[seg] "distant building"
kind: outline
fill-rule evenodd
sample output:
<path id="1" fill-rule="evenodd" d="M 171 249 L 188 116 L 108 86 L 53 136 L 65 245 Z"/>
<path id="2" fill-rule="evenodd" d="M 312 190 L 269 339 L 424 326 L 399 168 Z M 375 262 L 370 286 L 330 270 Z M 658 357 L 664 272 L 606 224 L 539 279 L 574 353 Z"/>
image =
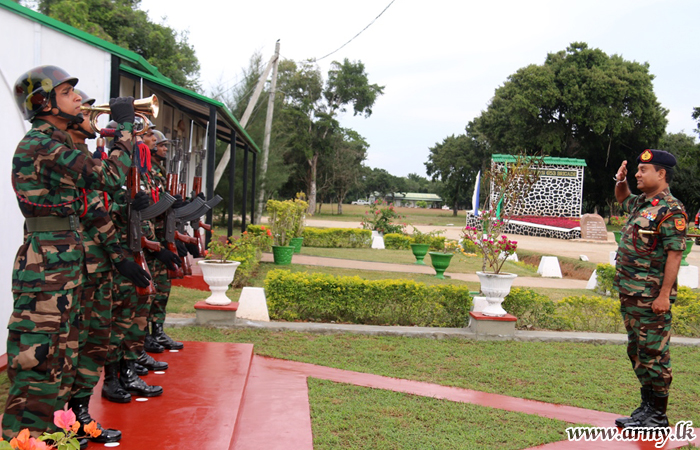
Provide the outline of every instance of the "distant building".
<path id="1" fill-rule="evenodd" d="M 385 201 L 393 204 L 398 207 L 417 207 L 417 202 L 422 201 L 426 202 L 428 204 L 428 208 L 439 208 L 443 202 L 442 198 L 436 194 L 428 193 L 392 193 L 394 194 L 389 194 L 383 197 Z M 381 195 L 376 191 L 374 195 L 370 196 L 370 202 L 374 202 Z"/>

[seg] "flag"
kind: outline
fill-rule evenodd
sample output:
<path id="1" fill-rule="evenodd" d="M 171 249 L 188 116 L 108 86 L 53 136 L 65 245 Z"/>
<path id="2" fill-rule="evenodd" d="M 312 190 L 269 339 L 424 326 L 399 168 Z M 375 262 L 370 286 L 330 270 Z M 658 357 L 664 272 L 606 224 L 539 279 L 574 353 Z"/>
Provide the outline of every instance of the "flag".
<path id="1" fill-rule="evenodd" d="M 480 185 L 480 170 L 477 175 L 472 199 L 473 211 L 474 216 L 479 216 L 479 207 Z"/>

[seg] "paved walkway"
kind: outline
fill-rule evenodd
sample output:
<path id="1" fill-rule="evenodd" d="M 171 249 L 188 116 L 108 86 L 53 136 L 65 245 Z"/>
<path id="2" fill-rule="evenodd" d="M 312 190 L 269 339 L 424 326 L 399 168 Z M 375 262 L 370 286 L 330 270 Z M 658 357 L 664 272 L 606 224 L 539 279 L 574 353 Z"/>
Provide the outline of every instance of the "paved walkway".
<path id="1" fill-rule="evenodd" d="M 404 273 L 436 274 L 431 266 L 374 262 L 323 257 L 295 254 L 292 261 L 294 264 L 332 267 L 361 270 L 371 270 Z M 519 277 L 514 280 L 513 286 L 526 287 L 560 288 L 573 289 L 586 289 L 587 280 L 583 280 L 531 277 Z M 445 275 L 457 280 L 472 282 L 480 282 L 476 274 L 456 273 L 447 271 Z M 271 253 L 265 253 L 261 260 L 267 262 L 273 262 L 273 257 Z"/>

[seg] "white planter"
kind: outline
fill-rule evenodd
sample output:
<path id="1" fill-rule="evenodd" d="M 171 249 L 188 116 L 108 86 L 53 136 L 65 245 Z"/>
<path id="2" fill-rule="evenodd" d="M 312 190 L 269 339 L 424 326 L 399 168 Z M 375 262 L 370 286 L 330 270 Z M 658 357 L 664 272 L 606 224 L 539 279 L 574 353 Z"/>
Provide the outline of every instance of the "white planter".
<path id="1" fill-rule="evenodd" d="M 222 306 L 229 305 L 232 301 L 226 295 L 229 286 L 233 281 L 236 269 L 241 263 L 237 261 L 224 261 L 202 260 L 197 262 L 202 270 L 204 281 L 209 285 L 212 295 L 204 301 L 208 304 Z"/>
<path id="2" fill-rule="evenodd" d="M 481 281 L 481 291 L 489 304 L 481 311 L 484 315 L 498 317 L 506 316 L 507 312 L 501 306 L 504 299 L 509 293 L 512 285 L 517 275 L 508 273 L 501 273 L 497 274 L 493 273 L 475 272 Z"/>

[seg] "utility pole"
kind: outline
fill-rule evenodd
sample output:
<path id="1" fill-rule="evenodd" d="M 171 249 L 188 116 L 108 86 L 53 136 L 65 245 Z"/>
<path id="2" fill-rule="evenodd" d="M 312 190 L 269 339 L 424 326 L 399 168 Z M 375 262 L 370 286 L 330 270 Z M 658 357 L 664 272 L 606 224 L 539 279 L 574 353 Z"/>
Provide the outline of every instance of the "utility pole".
<path id="1" fill-rule="evenodd" d="M 278 39 L 276 47 L 276 52 L 269 62 L 263 74 L 259 80 L 255 90 L 239 123 L 244 130 L 247 125 L 247 123 L 251 116 L 255 105 L 260 95 L 274 62 L 276 64 L 278 57 L 279 41 Z M 214 190 L 217 187 L 228 165 L 230 159 L 231 145 L 229 144 L 224 153 L 215 171 L 214 178 Z"/>
<path id="2" fill-rule="evenodd" d="M 256 219 L 258 224 L 260 223 L 263 207 L 263 203 L 265 196 L 265 188 L 266 174 L 268 163 L 269 150 L 271 134 L 271 129 L 274 107 L 279 58 L 280 43 L 279 39 L 276 43 L 272 75 L 271 86 L 269 94 L 266 120 L 264 133 L 262 166 L 261 171 L 261 185 L 258 197 Z"/>

